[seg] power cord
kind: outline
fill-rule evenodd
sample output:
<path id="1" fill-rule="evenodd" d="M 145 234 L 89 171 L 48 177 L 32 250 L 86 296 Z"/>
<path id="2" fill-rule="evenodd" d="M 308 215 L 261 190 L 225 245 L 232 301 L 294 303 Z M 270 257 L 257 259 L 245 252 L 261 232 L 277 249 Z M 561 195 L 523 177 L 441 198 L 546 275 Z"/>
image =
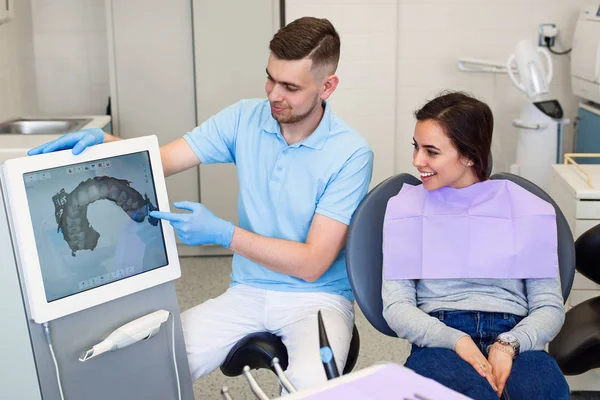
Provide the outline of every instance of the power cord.
<path id="1" fill-rule="evenodd" d="M 48 322 L 44 322 L 43 325 L 45 338 L 48 345 L 55 368 L 57 383 L 60 395 L 61 400 L 65 400 L 61 382 L 58 364 L 56 358 L 51 340 L 50 329 Z M 171 341 L 173 364 L 175 372 L 176 378 L 178 395 L 178 399 L 181 400 L 181 387 L 180 380 L 177 363 L 175 347 L 175 317 L 173 313 L 169 312 L 169 316 L 171 317 Z"/>
<path id="2" fill-rule="evenodd" d="M 549 37 L 545 37 L 544 40 L 546 44 L 547 49 L 553 54 L 558 55 L 565 55 L 571 52 L 572 50 L 572 48 L 562 52 L 557 52 L 552 49 L 550 45 L 551 42 L 551 38 Z"/>
<path id="3" fill-rule="evenodd" d="M 178 399 L 180 400 L 182 399 L 181 394 L 181 388 L 180 381 L 177 364 L 175 348 L 175 316 L 170 312 L 169 312 L 171 319 L 172 323 L 171 324 L 172 330 L 171 328 L 172 344 L 172 351 L 173 363 L 176 376 L 177 385 L 178 393 Z"/>
<path id="4" fill-rule="evenodd" d="M 61 383 L 59 370 L 56 357 L 53 348 L 51 341 L 50 330 L 48 322 L 44 322 L 43 325 L 45 338 L 48 345 L 55 368 L 56 375 L 58 387 L 60 395 L 61 400 L 64 400 L 64 396 L 62 387 Z"/>

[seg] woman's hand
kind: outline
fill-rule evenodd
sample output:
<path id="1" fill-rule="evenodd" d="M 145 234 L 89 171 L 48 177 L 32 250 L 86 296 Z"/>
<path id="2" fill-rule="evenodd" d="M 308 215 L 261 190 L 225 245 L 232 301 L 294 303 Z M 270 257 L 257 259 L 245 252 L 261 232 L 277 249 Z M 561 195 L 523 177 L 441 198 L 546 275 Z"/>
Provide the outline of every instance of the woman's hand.
<path id="1" fill-rule="evenodd" d="M 492 365 L 494 378 L 498 389 L 494 389 L 500 398 L 501 397 L 507 380 L 510 374 L 512 368 L 513 362 L 512 352 L 515 351 L 509 346 L 503 345 L 499 343 L 494 343 L 489 349 L 488 361 Z"/>
<path id="2" fill-rule="evenodd" d="M 456 343 L 454 349 L 457 354 L 465 361 L 471 365 L 476 371 L 490 383 L 495 392 L 498 392 L 498 388 L 495 383 L 494 370 L 492 365 L 484 356 L 470 336 L 462 336 Z"/>

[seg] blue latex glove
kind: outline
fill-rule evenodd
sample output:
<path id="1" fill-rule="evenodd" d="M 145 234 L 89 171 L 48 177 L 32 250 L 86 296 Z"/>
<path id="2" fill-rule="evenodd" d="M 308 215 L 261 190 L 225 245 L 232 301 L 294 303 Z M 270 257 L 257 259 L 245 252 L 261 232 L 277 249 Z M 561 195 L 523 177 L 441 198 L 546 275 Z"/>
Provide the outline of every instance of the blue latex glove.
<path id="1" fill-rule="evenodd" d="M 149 215 L 154 218 L 159 218 L 169 221 L 178 234 L 180 240 L 187 245 L 217 244 L 229 249 L 233 237 L 234 229 L 234 223 L 220 219 L 216 216 L 202 204 L 188 201 L 174 203 L 175 208 L 192 211 L 189 213 L 176 213 L 156 211 L 152 211 Z"/>
<path id="2" fill-rule="evenodd" d="M 86 148 L 95 145 L 103 143 L 104 139 L 104 132 L 98 128 L 91 128 L 69 133 L 68 133 L 53 141 L 41 145 L 29 150 L 27 154 L 31 156 L 34 155 L 72 148 L 72 153 L 76 155 L 80 154 Z"/>

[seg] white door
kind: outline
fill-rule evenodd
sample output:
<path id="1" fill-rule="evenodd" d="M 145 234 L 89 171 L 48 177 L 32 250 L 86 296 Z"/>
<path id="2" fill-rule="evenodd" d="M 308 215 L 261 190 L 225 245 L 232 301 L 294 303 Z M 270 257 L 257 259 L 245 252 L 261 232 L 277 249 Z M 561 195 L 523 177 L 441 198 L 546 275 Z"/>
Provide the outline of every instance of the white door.
<path id="1" fill-rule="evenodd" d="M 265 70 L 268 58 L 268 45 L 279 24 L 278 0 L 264 0 L 242 1 L 236 0 L 193 0 L 194 47 L 197 117 L 198 125 L 224 108 L 242 99 L 251 98 L 265 98 L 264 86 L 266 78 Z M 238 224 L 237 201 L 239 189 L 235 166 L 230 164 L 200 165 L 200 201 L 218 216 Z M 199 250 L 201 254 L 211 255 L 220 254 L 231 254 L 229 250 L 216 246 L 203 246 Z"/>

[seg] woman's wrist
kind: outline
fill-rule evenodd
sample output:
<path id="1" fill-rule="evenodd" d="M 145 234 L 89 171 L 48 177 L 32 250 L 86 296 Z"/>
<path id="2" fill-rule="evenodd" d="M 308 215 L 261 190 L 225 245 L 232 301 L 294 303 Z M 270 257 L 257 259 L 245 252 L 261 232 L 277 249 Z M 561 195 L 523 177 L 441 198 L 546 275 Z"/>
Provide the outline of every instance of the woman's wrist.
<path id="1" fill-rule="evenodd" d="M 500 351 L 505 353 L 509 355 L 514 359 L 515 357 L 515 349 L 511 346 L 506 344 L 502 344 L 498 342 L 496 342 L 487 347 L 488 353 L 488 354 L 492 351 Z"/>

